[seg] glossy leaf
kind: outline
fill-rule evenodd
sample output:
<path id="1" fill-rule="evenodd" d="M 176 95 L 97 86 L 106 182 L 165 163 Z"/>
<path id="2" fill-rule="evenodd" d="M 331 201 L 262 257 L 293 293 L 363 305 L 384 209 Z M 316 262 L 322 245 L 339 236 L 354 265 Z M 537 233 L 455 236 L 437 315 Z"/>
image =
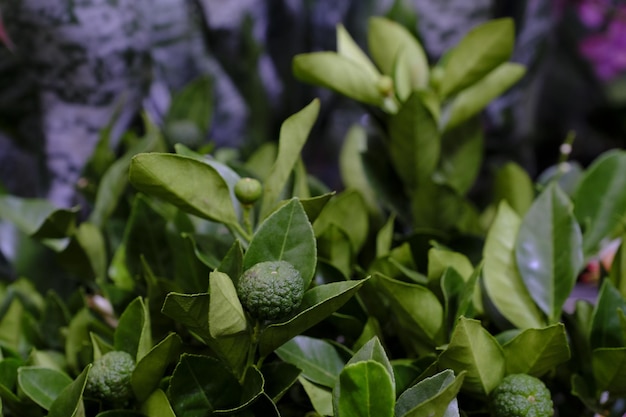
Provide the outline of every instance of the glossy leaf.
<path id="1" fill-rule="evenodd" d="M 362 361 L 372 360 L 377 362 L 384 366 L 390 376 L 392 381 L 395 385 L 394 371 L 391 363 L 378 337 L 373 337 L 368 341 L 357 351 L 354 354 L 348 363 L 350 364 Z"/>
<path id="2" fill-rule="evenodd" d="M 147 417 L 176 417 L 176 416 L 173 410 L 165 392 L 160 389 L 156 389 L 141 405 L 141 412 Z"/>
<path id="3" fill-rule="evenodd" d="M 72 383 L 72 379 L 65 373 L 52 369 L 35 366 L 23 366 L 18 369 L 17 380 L 20 390 L 33 401 L 46 410 L 49 410 L 52 404 L 60 394 L 65 387 Z"/>
<path id="4" fill-rule="evenodd" d="M 289 262 L 300 272 L 304 282 L 304 289 L 308 288 L 313 276 L 316 262 L 316 245 L 312 227 L 299 200 L 294 198 L 268 217 L 262 223 L 253 237 L 243 259 L 243 267 L 245 271 L 259 262 L 283 260 Z"/>
<path id="5" fill-rule="evenodd" d="M 514 27 L 513 20 L 509 18 L 495 19 L 482 24 L 472 29 L 446 56 L 444 65 L 445 71 L 440 88 L 440 93 L 443 97 L 447 97 L 475 83 L 488 74 L 495 68 L 510 58 L 514 45 Z"/>
<path id="6" fill-rule="evenodd" d="M 221 362 L 213 357 L 184 354 L 181 358 L 171 377 L 168 393 L 172 407 L 176 415 L 183 415 L 191 417 L 211 417 L 215 411 L 221 409 L 228 409 L 239 405 L 241 389 L 237 380 Z"/>
<path id="7" fill-rule="evenodd" d="M 440 181 L 450 186 L 460 194 L 465 195 L 473 185 L 479 173 L 482 164 L 484 148 L 484 142 L 482 126 L 478 120 L 473 119 L 444 134 L 442 138 L 442 145 L 441 156 L 438 169 L 435 175 L 435 180 Z"/>
<path id="8" fill-rule="evenodd" d="M 418 94 L 414 93 L 405 102 L 397 114 L 391 117 L 389 124 L 389 133 L 390 137 L 389 150 L 394 166 L 407 189 L 413 190 L 422 182 L 430 178 L 436 167 L 439 159 L 441 147 L 440 139 L 436 121 Z"/>
<path id="9" fill-rule="evenodd" d="M 226 336 L 215 339 L 211 337 L 209 326 L 209 314 L 210 296 L 208 293 L 202 294 L 188 294 L 170 293 L 165 300 L 162 311 L 166 315 L 170 317 L 186 327 L 196 337 L 204 343 L 211 347 L 221 360 L 228 364 L 236 374 L 243 372 L 243 367 L 247 357 L 249 342 L 249 335 L 246 333 L 240 333 L 230 336 Z"/>
<path id="10" fill-rule="evenodd" d="M 138 297 L 130 303 L 121 316 L 115 332 L 114 341 L 114 345 L 115 349 L 127 352 L 137 361 L 141 359 L 152 347 L 152 339 L 150 321 L 150 317 L 146 306 L 141 298 Z"/>
<path id="11" fill-rule="evenodd" d="M 409 75 L 411 91 L 427 87 L 429 76 L 429 69 L 427 57 L 422 47 L 415 37 L 404 27 L 398 23 L 382 17 L 371 17 L 368 23 L 368 48 L 374 60 L 382 72 L 390 76 L 394 74 L 394 64 L 401 66 L 403 72 Z M 404 59 L 397 59 L 400 55 Z"/>
<path id="12" fill-rule="evenodd" d="M 275 361 L 263 365 L 261 371 L 265 380 L 265 384 L 264 391 L 274 402 L 278 402 L 301 377 L 300 376 L 302 372 L 300 368 L 287 362 Z"/>
<path id="13" fill-rule="evenodd" d="M 598 391 L 607 391 L 616 396 L 622 396 L 626 394 L 626 347 L 618 347 L 614 348 L 600 348 L 593 351 L 592 358 L 593 372 Z"/>
<path id="14" fill-rule="evenodd" d="M 63 265 L 82 279 L 88 282 L 97 278 L 104 278 L 106 275 L 106 270 L 107 262 L 105 241 L 101 230 L 93 224 L 88 222 L 83 222 L 76 230 L 69 243 L 58 256 Z"/>
<path id="15" fill-rule="evenodd" d="M 77 417 L 84 416 L 83 402 L 82 398 L 88 375 L 91 365 L 88 365 L 76 379 L 64 388 L 50 406 L 49 410 L 48 417 Z"/>
<path id="16" fill-rule="evenodd" d="M 142 139 L 128 149 L 122 157 L 117 159 L 106 171 L 99 182 L 94 206 L 89 216 L 89 221 L 98 226 L 103 227 L 106 221 L 113 213 L 128 186 L 128 171 L 133 156 L 139 153 L 155 151 L 162 146 L 162 138 L 160 133 L 158 127 L 148 121 L 146 124 L 147 132 L 143 139 Z"/>
<path id="17" fill-rule="evenodd" d="M 240 241 L 236 240 L 231 247 L 227 253 L 222 260 L 217 270 L 226 274 L 232 279 L 233 284 L 236 289 L 238 282 L 239 278 L 243 271 L 243 249 L 241 245 Z"/>
<path id="18" fill-rule="evenodd" d="M 397 323 L 397 331 L 417 352 L 424 353 L 444 342 L 444 325 L 443 308 L 435 294 L 422 285 L 410 284 L 376 274 L 375 279 L 375 284 L 389 300 L 389 306 L 393 314 L 393 318 Z"/>
<path id="19" fill-rule="evenodd" d="M 130 180 L 132 185 L 140 191 L 163 199 L 185 211 L 203 218 L 232 225 L 239 223 L 230 196 L 230 192 L 227 184 L 215 168 L 193 158 L 172 154 L 149 153 L 136 155 L 131 162 L 130 171 Z M 193 178 L 193 181 L 183 180 Z"/>
<path id="20" fill-rule="evenodd" d="M 336 29 L 337 45 L 337 53 L 359 64 L 361 68 L 367 71 L 372 79 L 378 79 L 381 75 L 376 67 L 354 40 L 346 29 L 342 24 L 338 24 Z"/>
<path id="21" fill-rule="evenodd" d="M 144 356 L 139 360 L 131 377 L 131 385 L 136 398 L 141 402 L 148 399 L 158 387 L 165 372 L 168 366 L 177 359 L 182 347 L 182 341 L 178 335 L 170 333 Z"/>
<path id="22" fill-rule="evenodd" d="M 319 114 L 320 104 L 319 100 L 315 99 L 303 109 L 288 118 L 282 123 L 280 131 L 278 154 L 263 184 L 263 194 L 261 202 L 260 217 L 262 219 L 268 216 L 273 210 L 276 205 L 283 190 L 297 162 L 299 161 L 301 152 L 312 128 Z"/>
<path id="23" fill-rule="evenodd" d="M 329 343 L 322 340 L 300 335 L 279 347 L 275 352 L 283 361 L 293 364 L 302 370 L 302 376 L 312 382 L 332 389 L 338 376 L 345 364 L 341 357 L 333 346 Z"/>
<path id="24" fill-rule="evenodd" d="M 299 80 L 306 83 L 327 88 L 357 101 L 380 107 L 383 103 L 383 97 L 377 89 L 378 78 L 374 77 L 367 69 L 362 67 L 360 63 L 334 52 L 316 52 L 296 55 L 293 60 L 293 74 Z"/>
<path id="25" fill-rule="evenodd" d="M 357 190 L 363 197 L 370 213 L 376 213 L 379 209 L 380 203 L 367 176 L 363 162 L 362 155 L 367 145 L 367 133 L 364 127 L 354 123 L 350 128 L 345 136 L 339 157 L 339 166 L 342 182 L 346 189 L 352 189 Z"/>
<path id="26" fill-rule="evenodd" d="M 524 169 L 514 162 L 509 162 L 499 168 L 495 175 L 494 194 L 494 203 L 498 203 L 503 200 L 520 216 L 524 215 L 533 203 L 535 197 L 534 186 L 530 177 Z"/>
<path id="27" fill-rule="evenodd" d="M 72 234 L 76 226 L 76 217 L 78 212 L 78 208 L 66 209 L 59 209 L 47 200 L 39 199 L 29 199 L 6 195 L 0 195 L 0 217 L 11 222 L 27 235 L 42 239 L 47 238 L 51 239 L 68 237 Z"/>
<path id="28" fill-rule="evenodd" d="M 525 67 L 519 64 L 505 62 L 494 69 L 481 79 L 459 93 L 451 103 L 447 119 L 444 122 L 444 129 L 449 130 L 455 128 L 479 113 L 492 101 L 504 93 L 524 76 L 526 72 Z"/>
<path id="29" fill-rule="evenodd" d="M 564 303 L 571 293 L 583 264 L 582 241 L 582 233 L 572 213 L 572 205 L 567 196 L 555 185 L 550 185 L 540 194 L 524 217 L 518 233 L 516 245 L 516 259 L 519 272 L 525 285 L 536 304 L 548 317 L 551 322 L 559 321 Z"/>
<path id="30" fill-rule="evenodd" d="M 300 201 L 310 222 L 313 223 L 317 218 L 323 209 L 330 200 L 336 193 L 334 192 L 330 192 L 317 196 L 304 199 L 300 199 Z"/>
<path id="31" fill-rule="evenodd" d="M 270 324 L 261 334 L 259 344 L 259 350 L 261 357 L 265 357 L 271 353 L 277 348 L 292 338 L 302 333 L 332 314 L 342 306 L 359 290 L 366 280 L 351 281 L 331 283 L 315 287 L 305 292 L 303 299 L 294 317 L 283 323 L 278 323 Z"/>
<path id="32" fill-rule="evenodd" d="M 618 310 L 626 313 L 626 301 L 615 287 L 609 280 L 605 280 L 601 286 L 591 320 L 590 341 L 591 348 L 600 348 L 619 347 L 624 346 L 625 342 L 621 326 Z"/>
<path id="33" fill-rule="evenodd" d="M 419 417 L 423 416 L 444 417 L 448 415 L 446 413 L 462 386 L 465 374 L 463 373 L 455 377 L 454 372 L 450 370 L 445 370 L 431 377 L 425 379 L 419 382 L 401 394 L 398 399 L 395 408 L 395 417 Z"/>
<path id="34" fill-rule="evenodd" d="M 626 299 L 626 234 L 622 234 L 620 243 L 614 256 L 609 273 L 609 277 L 614 286 L 620 293 Z"/>
<path id="35" fill-rule="evenodd" d="M 369 227 L 369 219 L 364 200 L 359 192 L 355 190 L 346 190 L 329 201 L 313 225 L 316 236 L 320 236 L 331 224 L 345 232 L 350 241 L 354 254 L 358 253 L 364 245 L 368 235 Z"/>
<path id="36" fill-rule="evenodd" d="M 575 204 L 574 213 L 583 230 L 583 245 L 585 256 L 592 255 L 598 248 L 602 240 L 610 235 L 621 224 L 621 220 L 626 212 L 626 195 L 623 191 L 626 187 L 626 152 L 620 151 L 611 151 L 596 159 L 586 171 L 577 188 L 573 199 Z"/>
<path id="37" fill-rule="evenodd" d="M 299 381 L 308 397 L 314 409 L 319 415 L 326 416 L 333 416 L 332 391 L 327 388 L 319 386 L 309 381 L 302 376 Z"/>
<path id="38" fill-rule="evenodd" d="M 526 329 L 502 346 L 506 362 L 507 374 L 524 373 L 539 377 L 554 369 L 559 365 L 569 360 L 571 355 L 567 335 L 563 324 L 559 323 L 542 329 Z"/>
<path id="39" fill-rule="evenodd" d="M 448 267 L 452 267 L 466 280 L 470 277 L 474 270 L 474 268 L 466 255 L 443 248 L 435 247 L 428 250 L 428 279 L 432 281 L 440 278 Z"/>
<path id="40" fill-rule="evenodd" d="M 390 417 L 394 416 L 395 390 L 389 374 L 383 365 L 373 360 L 367 360 L 347 365 L 341 372 L 337 386 L 340 394 L 333 393 L 333 400 L 334 416 L 339 417 Z"/>
<path id="41" fill-rule="evenodd" d="M 230 335 L 245 331 L 247 327 L 247 322 L 243 308 L 237 295 L 237 291 L 231 279 L 223 272 L 215 271 L 210 274 L 209 282 L 211 296 L 209 310 L 209 328 L 212 337 L 217 338 L 221 336 Z"/>
<path id="42" fill-rule="evenodd" d="M 466 370 L 463 388 L 469 392 L 481 395 L 488 395 L 499 383 L 505 374 L 506 366 L 502 349 L 496 340 L 482 325 L 480 321 L 460 317 L 446 349 L 439 355 L 438 364 L 440 369 L 452 369 L 457 375 Z"/>
<path id="43" fill-rule="evenodd" d="M 329 224 L 317 238 L 318 254 L 318 260 L 326 262 L 334 267 L 342 273 L 344 279 L 349 279 L 352 269 L 354 254 L 350 240 L 346 232 L 341 228 L 334 224 Z"/>
<path id="44" fill-rule="evenodd" d="M 517 270 L 515 258 L 515 246 L 521 223 L 519 216 L 504 201 L 500 203 L 496 217 L 487 235 L 483 253 L 484 258 L 483 281 L 487 295 L 501 314 L 510 322 L 518 328 L 539 328 L 544 326 L 544 318 L 534 302 Z"/>

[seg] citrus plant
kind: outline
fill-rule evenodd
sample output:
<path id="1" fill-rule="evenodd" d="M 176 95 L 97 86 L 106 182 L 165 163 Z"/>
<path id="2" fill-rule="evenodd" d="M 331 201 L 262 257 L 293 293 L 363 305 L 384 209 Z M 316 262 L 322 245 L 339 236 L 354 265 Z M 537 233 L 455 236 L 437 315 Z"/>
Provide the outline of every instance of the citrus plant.
<path id="1" fill-rule="evenodd" d="M 479 111 L 521 77 L 525 69 L 510 62 L 514 29 L 510 20 L 495 20 L 475 28 L 437 64 L 431 67 L 418 41 L 400 25 L 382 18 L 372 18 L 368 33 L 368 56 L 341 25 L 337 28 L 338 51 L 296 55 L 293 65 L 297 78 L 334 90 L 364 104 L 371 123 L 349 130 L 340 157 L 344 189 L 334 193 L 308 174 L 301 154 L 321 110 L 317 98 L 284 121 L 277 141 L 244 158 L 227 151 L 167 143 L 160 128 L 146 118 L 143 137 L 129 135 L 117 159 L 101 145 L 89 165 L 83 190 L 92 210 L 59 209 L 44 201 L 0 195 L 0 215 L 31 239 L 23 241 L 24 252 L 54 253 L 73 285 L 32 282 L 23 278 L 0 285 L 0 396 L 3 416 L 300 416 L 444 416 L 531 415 L 617 415 L 624 413 L 626 346 L 626 247 L 619 245 L 624 236 L 626 152 L 611 150 L 583 169 L 565 160 L 534 182 L 518 165 L 506 164 L 495 173 L 490 203 L 480 207 L 467 196 L 480 170 L 483 145 Z M 609 243 L 617 242 L 610 271 L 604 271 L 596 300 L 575 300 L 578 275 Z M 186 91 L 176 107 L 176 122 L 194 121 L 207 107 L 206 96 Z M 181 134 L 169 124 L 168 140 Z"/>

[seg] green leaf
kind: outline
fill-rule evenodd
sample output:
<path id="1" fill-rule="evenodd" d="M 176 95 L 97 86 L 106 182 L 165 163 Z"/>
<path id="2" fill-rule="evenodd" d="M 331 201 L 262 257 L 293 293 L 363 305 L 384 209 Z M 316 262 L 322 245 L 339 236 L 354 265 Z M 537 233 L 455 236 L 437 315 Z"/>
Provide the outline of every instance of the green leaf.
<path id="1" fill-rule="evenodd" d="M 482 126 L 476 118 L 444 134 L 442 138 L 442 147 L 438 170 L 436 174 L 435 180 L 440 181 L 450 186 L 460 194 L 465 195 L 474 184 L 482 165 L 484 146 L 483 130 Z"/>
<path id="2" fill-rule="evenodd" d="M 180 91 L 174 95 L 164 121 L 164 129 L 171 143 L 182 143 L 188 145 L 199 145 L 208 132 L 211 121 L 213 106 L 213 82 L 211 78 L 207 76 L 202 76 L 189 83 Z"/>
<path id="3" fill-rule="evenodd" d="M 150 321 L 150 316 L 144 303 L 141 297 L 137 297 L 126 308 L 120 318 L 118 326 L 115 331 L 114 340 L 114 346 L 116 350 L 125 351 L 138 361 L 152 348 L 152 339 Z"/>
<path id="4" fill-rule="evenodd" d="M 315 99 L 302 110 L 286 119 L 281 126 L 279 140 L 279 147 L 277 156 L 275 161 L 263 184 L 263 195 L 261 203 L 260 215 L 260 219 L 267 217 L 273 210 L 297 162 L 300 158 L 301 152 L 312 128 L 319 114 L 320 104 L 319 100 Z"/>
<path id="5" fill-rule="evenodd" d="M 438 247 L 434 247 L 428 250 L 428 279 L 431 281 L 441 278 L 446 269 L 453 267 L 466 281 L 472 275 L 474 268 L 467 256 L 461 253 Z"/>
<path id="6" fill-rule="evenodd" d="M 329 201 L 313 225 L 316 236 L 320 236 L 331 224 L 345 232 L 350 241 L 353 253 L 358 253 L 365 243 L 368 236 L 369 226 L 369 217 L 365 207 L 365 203 L 360 193 L 355 190 L 346 190 Z"/>
<path id="7" fill-rule="evenodd" d="M 334 52 L 315 52 L 296 55 L 292 62 L 294 76 L 300 81 L 317 86 L 324 87 L 360 102 L 376 106 L 382 106 L 384 97 L 377 89 L 378 78 L 373 76 L 369 70 L 362 67 L 360 63 Z"/>
<path id="8" fill-rule="evenodd" d="M 223 408 L 216 410 L 216 414 L 223 415 L 231 415 L 246 408 L 252 404 L 254 408 L 255 401 L 256 401 L 265 395 L 264 388 L 264 378 L 261 372 L 254 366 L 250 366 L 246 370 L 243 381 L 241 381 L 241 387 L 238 404 L 236 406 L 228 408 Z"/>
<path id="9" fill-rule="evenodd" d="M 624 337 L 621 325 L 620 316 L 616 313 L 620 310 L 626 314 L 626 301 L 615 287 L 609 280 L 605 280 L 601 286 L 591 320 L 590 342 L 591 348 L 600 348 L 619 347 L 624 346 Z"/>
<path id="10" fill-rule="evenodd" d="M 294 317 L 283 323 L 278 323 L 270 324 L 261 334 L 259 342 L 259 351 L 262 358 L 267 356 L 284 343 L 307 330 L 327 317 L 344 305 L 361 287 L 368 279 L 331 283 L 315 287 L 305 292 L 303 299 Z"/>
<path id="11" fill-rule="evenodd" d="M 221 337 L 217 339 L 212 338 L 209 327 L 209 316 L 210 296 L 208 293 L 204 294 L 188 294 L 170 293 L 164 301 L 162 312 L 186 327 L 192 334 L 204 343 L 211 347 L 221 360 L 225 362 L 237 374 L 242 373 L 247 356 L 250 341 L 248 333 L 239 333 L 235 335 Z"/>
<path id="12" fill-rule="evenodd" d="M 575 204 L 574 213 L 583 230 L 583 249 L 586 257 L 596 253 L 602 240 L 606 238 L 620 226 L 626 212 L 626 195 L 623 191 L 626 187 L 626 152 L 620 151 L 611 151 L 596 159 L 586 171 L 577 188 L 573 199 Z"/>
<path id="13" fill-rule="evenodd" d="M 378 79 L 381 74 L 369 58 L 357 44 L 342 24 L 338 24 L 336 29 L 337 45 L 337 53 L 342 56 L 347 58 L 359 64 L 361 68 L 367 71 L 372 79 Z"/>
<path id="14" fill-rule="evenodd" d="M 165 392 L 160 389 L 156 389 L 141 405 L 141 412 L 147 417 L 176 417 L 176 416 L 173 410 Z"/>
<path id="15" fill-rule="evenodd" d="M 570 359 L 570 350 L 567 335 L 563 324 L 559 323 L 542 329 L 527 329 L 523 331 L 508 342 L 503 345 L 507 374 L 523 373 L 535 376 L 540 377 Z"/>
<path id="16" fill-rule="evenodd" d="M 389 306 L 393 314 L 393 318 L 397 323 L 397 332 L 417 353 L 427 353 L 444 342 L 444 326 L 443 307 L 435 295 L 428 289 L 421 285 L 407 283 L 392 279 L 379 274 L 375 274 L 375 284 L 389 300 Z"/>
<path id="17" fill-rule="evenodd" d="M 349 279 L 351 275 L 353 262 L 355 257 L 350 240 L 346 232 L 341 228 L 334 224 L 329 224 L 317 238 L 318 254 L 318 260 L 326 262 L 334 267 L 342 273 L 344 279 Z"/>
<path id="18" fill-rule="evenodd" d="M 300 272 L 304 282 L 304 288 L 307 289 L 313 277 L 316 263 L 316 245 L 312 227 L 299 200 L 294 198 L 264 220 L 254 235 L 246 252 L 243 259 L 243 266 L 245 270 L 260 262 L 281 260 L 289 262 Z"/>
<path id="19" fill-rule="evenodd" d="M 429 76 L 429 66 L 425 52 L 419 42 L 405 27 L 398 23 L 382 17 L 371 17 L 368 22 L 368 48 L 375 62 L 384 74 L 390 75 L 397 74 L 399 70 L 408 75 L 410 82 L 411 91 L 427 87 Z M 396 67 L 394 72 L 394 64 Z"/>
<path id="20" fill-rule="evenodd" d="M 517 164 L 513 162 L 509 162 L 499 168 L 495 175 L 494 192 L 494 203 L 498 204 L 504 199 L 510 207 L 520 216 L 524 215 L 533 203 L 535 197 L 534 186 L 532 181 L 527 172 Z"/>
<path id="21" fill-rule="evenodd" d="M 592 363 L 594 378 L 597 388 L 599 392 L 607 391 L 616 396 L 622 396 L 626 394 L 626 347 L 618 347 L 616 348 L 600 348 L 593 351 L 592 358 Z"/>
<path id="22" fill-rule="evenodd" d="M 241 393 L 241 389 L 237 380 L 221 362 L 214 358 L 206 356 L 184 354 L 177 365 L 173 372 L 168 390 L 168 396 L 175 414 L 179 416 L 198 417 L 211 417 L 215 411 L 221 409 L 227 409 L 238 406 Z"/>
<path id="23" fill-rule="evenodd" d="M 274 402 L 278 402 L 289 390 L 299 378 L 301 374 L 301 370 L 296 366 L 286 362 L 278 361 L 266 363 L 262 366 L 261 371 L 265 380 L 265 384 L 264 391 Z"/>
<path id="24" fill-rule="evenodd" d="M 230 335 L 245 331 L 247 327 L 247 323 L 243 308 L 237 295 L 237 291 L 231 279 L 224 273 L 215 271 L 210 274 L 209 280 L 211 296 L 209 310 L 209 328 L 212 337 L 216 338 L 223 336 Z"/>
<path id="25" fill-rule="evenodd" d="M 222 260 L 217 270 L 222 272 L 228 275 L 232 280 L 234 286 L 237 287 L 239 278 L 243 271 L 243 249 L 241 245 L 241 242 L 237 240 L 233 244 L 227 253 Z"/>
<path id="26" fill-rule="evenodd" d="M 441 148 L 441 144 L 437 124 L 432 114 L 424 104 L 419 94 L 413 93 L 402 106 L 398 113 L 391 117 L 389 124 L 389 151 L 395 168 L 408 190 L 414 190 L 418 185 L 430 178 L 438 164 Z"/>
<path id="27" fill-rule="evenodd" d="M 90 282 L 97 278 L 103 278 L 106 276 L 107 258 L 107 254 L 105 241 L 101 231 L 96 225 L 88 222 L 83 222 L 76 230 L 69 243 L 59 254 L 59 260 L 67 269 L 86 282 Z"/>
<path id="28" fill-rule="evenodd" d="M 172 154 L 149 153 L 136 155 L 132 160 L 130 168 L 130 183 L 140 191 L 163 199 L 185 211 L 203 218 L 231 225 L 239 223 L 230 195 L 228 185 L 215 168 L 193 158 Z M 183 180 L 193 178 L 193 181 Z"/>
<path id="29" fill-rule="evenodd" d="M 389 374 L 383 365 L 373 360 L 368 360 L 347 365 L 340 374 L 337 388 L 340 392 L 340 396 L 333 393 L 333 399 L 334 417 L 377 417 L 394 416 L 395 391 Z"/>
<path id="30" fill-rule="evenodd" d="M 106 220 L 111 216 L 119 203 L 128 185 L 128 172 L 132 157 L 139 153 L 153 151 L 160 147 L 162 140 L 158 127 L 148 121 L 146 124 L 147 131 L 145 137 L 136 143 L 126 151 L 122 157 L 117 159 L 106 171 L 99 182 L 94 206 L 89 216 L 89 221 L 101 228 L 105 225 Z"/>
<path id="31" fill-rule="evenodd" d="M 300 199 L 300 203 L 301 202 L 309 220 L 311 223 L 315 221 L 323 209 L 330 200 L 336 193 L 334 192 L 329 192 L 322 195 L 317 196 L 303 199 Z"/>
<path id="32" fill-rule="evenodd" d="M 88 373 L 91 367 L 90 363 L 77 378 L 63 389 L 51 405 L 49 409 L 48 417 L 79 417 L 84 416 L 83 402 L 82 398 L 87 379 Z"/>
<path id="33" fill-rule="evenodd" d="M 481 395 L 488 395 L 499 383 L 505 374 L 505 361 L 502 349 L 496 340 L 482 325 L 480 321 L 461 317 L 458 322 L 452 334 L 449 344 L 439 357 L 438 364 L 440 369 L 452 369 L 457 375 L 466 370 L 463 388 L 469 392 Z"/>
<path id="34" fill-rule="evenodd" d="M 621 239 L 618 247 L 613 259 L 609 273 L 609 277 L 614 286 L 620 293 L 626 299 L 626 234 L 622 233 Z"/>
<path id="35" fill-rule="evenodd" d="M 491 20 L 472 29 L 453 49 L 449 51 L 445 58 L 444 68 L 445 72 L 440 87 L 440 93 L 442 97 L 447 97 L 475 83 L 510 58 L 514 45 L 514 24 L 511 18 Z"/>
<path id="36" fill-rule="evenodd" d="M 484 258 L 483 281 L 487 295 L 501 314 L 510 322 L 518 328 L 537 328 L 544 327 L 544 319 L 540 311 L 535 304 L 517 269 L 515 259 L 515 245 L 521 224 L 521 220 L 504 200 L 499 205 L 496 217 L 487 235 L 483 253 Z"/>
<path id="37" fill-rule="evenodd" d="M 568 197 L 554 184 L 544 189 L 523 218 L 516 241 L 516 259 L 519 272 L 529 293 L 537 305 L 548 317 L 551 322 L 557 322 L 560 318 L 563 305 L 571 293 L 583 264 L 582 241 L 582 233 L 572 213 L 572 205 Z"/>
<path id="38" fill-rule="evenodd" d="M 312 382 L 332 389 L 338 376 L 345 365 L 344 361 L 334 347 L 329 343 L 322 340 L 300 335 L 279 347 L 275 352 L 283 361 L 293 364 L 302 370 L 302 376 Z"/>
<path id="39" fill-rule="evenodd" d="M 138 361 L 135 369 L 131 377 L 131 385 L 136 398 L 140 402 L 147 400 L 159 386 L 167 368 L 173 361 L 177 360 L 182 347 L 182 341 L 177 334 L 170 333 L 144 356 Z"/>
<path id="40" fill-rule="evenodd" d="M 378 198 L 371 185 L 365 170 L 363 162 L 362 155 L 367 146 L 367 133 L 364 127 L 357 124 L 351 126 L 343 141 L 339 157 L 339 166 L 342 182 L 346 189 L 352 189 L 357 190 L 363 197 L 370 213 L 376 213 L 380 210 Z"/>
<path id="41" fill-rule="evenodd" d="M 490 102 L 498 97 L 520 80 L 526 73 L 525 67 L 520 64 L 505 62 L 494 69 L 481 79 L 459 93 L 451 103 L 447 119 L 443 123 L 446 131 L 458 126 L 472 117 L 480 113 Z"/>
<path id="42" fill-rule="evenodd" d="M 59 209 L 46 200 L 40 199 L 27 199 L 3 194 L 0 198 L 0 217 L 11 222 L 23 232 L 28 235 L 36 238 L 45 239 L 65 238 L 71 235 L 75 229 L 76 225 L 76 217 L 79 210 L 78 207 L 70 209 Z"/>
<path id="43" fill-rule="evenodd" d="M 395 387 L 395 380 L 393 367 L 378 337 L 373 337 L 360 348 L 351 358 L 348 363 L 349 364 L 370 360 L 375 361 L 383 365 L 389 374 Z"/>
<path id="44" fill-rule="evenodd" d="M 425 379 L 408 389 L 399 396 L 395 406 L 395 416 L 400 417 L 419 417 L 423 416 L 442 417 L 447 416 L 446 412 L 460 390 L 464 380 L 465 373 L 461 373 L 457 378 L 452 370 L 445 370 L 431 377 Z"/>
<path id="45" fill-rule="evenodd" d="M 299 381 L 308 397 L 315 411 L 322 416 L 333 416 L 332 391 L 324 387 L 319 386 L 310 382 L 305 377 L 300 377 Z"/>
<path id="46" fill-rule="evenodd" d="M 25 395 L 46 410 L 49 410 L 53 402 L 60 394 L 65 387 L 72 383 L 72 379 L 65 373 L 52 369 L 36 366 L 23 366 L 18 369 L 17 380 L 19 388 Z"/>

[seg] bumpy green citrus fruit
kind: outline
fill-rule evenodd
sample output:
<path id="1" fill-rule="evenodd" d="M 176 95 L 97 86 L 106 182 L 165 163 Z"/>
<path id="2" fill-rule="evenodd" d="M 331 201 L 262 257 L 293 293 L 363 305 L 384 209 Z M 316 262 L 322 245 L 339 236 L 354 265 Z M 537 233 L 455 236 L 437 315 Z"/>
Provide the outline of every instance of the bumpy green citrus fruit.
<path id="1" fill-rule="evenodd" d="M 130 382 L 132 373 L 135 367 L 135 362 L 133 358 L 129 353 L 122 351 L 110 351 L 93 362 L 93 366 L 89 372 L 85 389 L 86 396 L 90 398 L 95 398 L 107 403 L 115 405 L 123 405 L 133 398 L 133 394 Z"/>
<path id="2" fill-rule="evenodd" d="M 253 317 L 263 320 L 278 320 L 286 317 L 296 310 L 300 304 L 304 293 L 304 283 L 300 273 L 293 265 L 285 261 L 269 261 L 256 264 L 242 274 L 239 280 L 237 291 L 243 305 Z"/>
<path id="3" fill-rule="evenodd" d="M 234 191 L 237 198 L 242 204 L 252 204 L 258 200 L 261 196 L 262 192 L 262 187 L 261 183 L 257 180 L 253 178 L 246 177 L 240 179 L 235 185 Z"/>
<path id="4" fill-rule="evenodd" d="M 500 384 L 490 393 L 490 407 L 493 417 L 551 417 L 554 413 L 553 405 L 550 392 L 543 382 L 539 379 L 529 375 L 523 374 L 513 374 L 504 378 Z"/>

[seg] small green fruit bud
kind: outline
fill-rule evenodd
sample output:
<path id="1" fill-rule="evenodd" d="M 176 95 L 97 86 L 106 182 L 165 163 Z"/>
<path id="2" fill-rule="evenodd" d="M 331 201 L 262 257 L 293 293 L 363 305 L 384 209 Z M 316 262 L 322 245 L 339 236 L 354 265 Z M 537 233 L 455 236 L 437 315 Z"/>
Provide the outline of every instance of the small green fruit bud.
<path id="1" fill-rule="evenodd" d="M 255 203 L 260 197 L 262 193 L 262 187 L 261 183 L 257 180 L 253 178 L 246 177 L 240 179 L 236 184 L 234 189 L 236 197 L 241 203 L 245 205 L 249 205 Z"/>
<path id="2" fill-rule="evenodd" d="M 389 76 L 385 75 L 384 75 L 379 78 L 379 79 L 377 83 L 377 88 L 380 94 L 384 96 L 390 96 L 393 94 L 394 90 L 394 86 L 393 81 Z"/>

